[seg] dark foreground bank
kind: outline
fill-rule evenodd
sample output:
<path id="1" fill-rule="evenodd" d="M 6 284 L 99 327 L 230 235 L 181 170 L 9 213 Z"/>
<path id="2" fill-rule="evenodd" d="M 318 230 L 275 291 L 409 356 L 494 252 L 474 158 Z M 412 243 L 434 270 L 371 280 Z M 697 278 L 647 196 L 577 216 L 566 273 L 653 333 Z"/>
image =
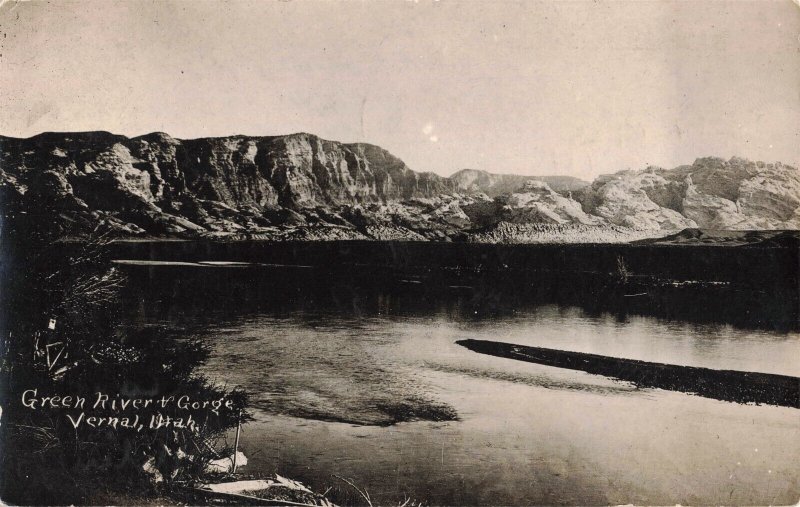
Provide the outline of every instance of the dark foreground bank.
<path id="1" fill-rule="evenodd" d="M 466 339 L 455 342 L 475 352 L 501 357 L 597 374 L 631 382 L 640 387 L 657 388 L 695 394 L 705 397 L 731 402 L 764 404 L 800 408 L 800 378 L 790 376 L 752 372 L 724 370 L 656 363 L 584 353 L 549 349 L 483 340 Z"/>

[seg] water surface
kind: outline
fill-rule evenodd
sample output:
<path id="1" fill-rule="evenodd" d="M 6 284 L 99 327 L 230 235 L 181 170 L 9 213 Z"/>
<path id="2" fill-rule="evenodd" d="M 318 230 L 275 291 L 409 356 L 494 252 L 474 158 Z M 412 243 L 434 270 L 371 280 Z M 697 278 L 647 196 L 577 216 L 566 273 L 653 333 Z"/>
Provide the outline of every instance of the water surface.
<path id="1" fill-rule="evenodd" d="M 255 420 L 243 429 L 242 446 L 249 458 L 248 471 L 276 472 L 303 480 L 321 491 L 340 483 L 332 474 L 343 476 L 366 488 L 378 503 L 398 503 L 409 497 L 435 504 L 777 504 L 795 503 L 800 497 L 796 462 L 800 459 L 800 409 L 744 405 L 655 389 L 645 389 L 597 375 L 477 354 L 455 344 L 456 339 L 474 338 L 675 364 L 800 376 L 800 337 L 794 333 L 665 320 L 618 311 L 612 314 L 563 303 L 556 297 L 521 300 L 507 293 L 514 287 L 477 285 L 468 281 L 443 287 L 427 287 L 424 280 L 404 275 L 388 283 L 351 275 L 263 268 L 257 276 L 237 268 L 182 269 L 176 266 L 149 267 L 150 282 L 139 289 L 148 295 L 138 315 L 146 324 L 163 323 L 209 340 L 214 354 L 202 371 L 222 383 L 241 386 L 250 394 Z"/>

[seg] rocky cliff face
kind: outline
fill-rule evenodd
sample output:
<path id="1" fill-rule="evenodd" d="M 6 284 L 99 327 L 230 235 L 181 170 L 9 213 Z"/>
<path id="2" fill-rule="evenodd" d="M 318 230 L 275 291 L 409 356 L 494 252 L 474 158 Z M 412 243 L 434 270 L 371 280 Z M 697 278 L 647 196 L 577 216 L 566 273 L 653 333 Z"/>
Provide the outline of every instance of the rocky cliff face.
<path id="1" fill-rule="evenodd" d="M 32 228 L 62 235 L 82 235 L 102 224 L 123 236 L 211 236 L 285 240 L 366 239 L 513 241 L 551 241 L 559 235 L 571 241 L 614 241 L 666 234 L 687 228 L 756 229 L 800 229 L 800 177 L 796 168 L 779 164 L 708 158 L 673 169 L 650 168 L 600 177 L 589 185 L 573 178 L 546 177 L 538 179 L 465 170 L 446 178 L 430 173 L 417 173 L 384 149 L 370 144 L 343 144 L 307 134 L 267 137 L 233 136 L 180 141 L 160 132 L 132 138 L 101 132 L 45 134 L 26 139 L 0 137 L 0 203 L 4 230 Z"/>
<path id="2" fill-rule="evenodd" d="M 779 163 L 767 164 L 734 157 L 729 160 L 709 157 L 696 160 L 694 164 L 668 169 L 650 167 L 642 171 L 626 171 L 598 178 L 588 187 L 572 195 L 582 203 L 584 211 L 605 218 L 609 223 L 641 229 L 677 230 L 687 228 L 746 230 L 797 229 L 800 225 L 800 173 L 796 168 Z"/>
<path id="3" fill-rule="evenodd" d="M 672 207 L 676 198 L 673 194 L 677 191 L 667 180 L 660 175 L 647 171 L 642 172 L 625 172 L 599 178 L 584 192 L 583 208 L 586 212 L 600 217 L 611 224 L 645 230 L 677 230 L 698 226 L 695 222 L 688 218 Z"/>
<path id="4" fill-rule="evenodd" d="M 388 202 L 437 196 L 455 191 L 454 183 L 438 175 L 412 171 L 399 159 L 379 147 L 366 144 L 345 144 L 324 140 L 309 134 L 268 137 L 238 136 L 189 140 L 178 140 L 160 132 L 130 139 L 101 131 L 70 134 L 45 133 L 28 139 L 0 138 L 0 178 L 7 194 L 5 201 L 26 203 L 33 212 L 45 200 L 74 215 L 68 221 L 86 222 L 86 226 L 101 219 L 108 220 L 121 231 L 135 233 L 173 234 L 254 230 L 293 219 L 285 210 L 300 210 L 321 206 Z"/>
<path id="5" fill-rule="evenodd" d="M 305 205 L 349 203 L 429 196 L 454 190 L 454 186 L 449 180 L 430 173 L 417 173 L 408 168 L 402 161 L 379 147 L 366 144 L 345 144 L 329 141 L 305 133 L 275 137 L 252 137 L 238 136 L 189 140 L 178 140 L 160 132 L 130 139 L 102 132 L 72 134 L 44 134 L 28 139 L 0 138 L 2 153 L 1 166 L 5 172 L 25 177 L 31 170 L 51 169 L 82 185 L 75 190 L 80 198 L 91 194 L 107 194 L 111 187 L 146 202 L 159 203 L 187 196 L 220 202 L 230 206 L 242 205 L 300 207 Z"/>

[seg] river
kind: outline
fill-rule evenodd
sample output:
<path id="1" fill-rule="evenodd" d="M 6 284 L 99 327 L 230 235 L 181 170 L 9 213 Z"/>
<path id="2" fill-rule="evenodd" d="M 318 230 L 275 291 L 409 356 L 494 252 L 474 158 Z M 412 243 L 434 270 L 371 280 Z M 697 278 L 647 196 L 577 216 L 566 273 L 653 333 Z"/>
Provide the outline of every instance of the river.
<path id="1" fill-rule="evenodd" d="M 519 298 L 514 287 L 465 281 L 430 288 L 423 276 L 391 275 L 391 282 L 358 273 L 334 273 L 305 268 L 149 265 L 127 267 L 139 280 L 133 292 L 140 302 L 134 313 L 140 325 L 164 325 L 183 334 L 200 337 L 212 346 L 212 356 L 200 371 L 217 382 L 244 388 L 250 396 L 254 420 L 244 426 L 240 445 L 250 461 L 243 471 L 277 473 L 304 481 L 318 491 L 347 489 L 334 473 L 366 489 L 376 504 L 398 504 L 409 498 L 435 505 L 626 504 L 789 504 L 800 499 L 800 410 L 784 407 L 745 405 L 657 389 L 646 389 L 598 375 L 479 354 L 454 343 L 459 339 L 473 338 L 674 364 L 800 376 L 800 336 L 794 331 L 736 327 L 724 322 L 698 323 L 564 303 L 558 296 Z"/>

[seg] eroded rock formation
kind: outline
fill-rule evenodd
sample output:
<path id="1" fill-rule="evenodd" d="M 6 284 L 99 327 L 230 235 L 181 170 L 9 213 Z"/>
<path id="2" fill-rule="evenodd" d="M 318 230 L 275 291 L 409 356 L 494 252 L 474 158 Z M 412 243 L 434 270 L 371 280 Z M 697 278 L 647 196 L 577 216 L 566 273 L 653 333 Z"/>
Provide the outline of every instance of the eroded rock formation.
<path id="1" fill-rule="evenodd" d="M 559 236 L 570 241 L 614 241 L 669 234 L 687 228 L 730 229 L 800 229 L 800 175 L 795 167 L 736 159 L 705 158 L 673 169 L 651 168 L 602 176 L 589 184 L 573 178 L 496 175 L 483 171 L 461 170 L 449 178 L 412 171 L 403 161 L 381 148 L 370 144 L 342 144 L 305 133 L 270 137 L 235 136 L 181 141 L 160 132 L 132 138 L 101 132 L 47 133 L 25 139 L 0 137 L 0 199 L 6 232 L 15 228 L 46 229 L 60 236 L 82 235 L 102 224 L 120 236 L 259 238 L 281 240 L 366 239 L 399 240 L 551 241 Z"/>

